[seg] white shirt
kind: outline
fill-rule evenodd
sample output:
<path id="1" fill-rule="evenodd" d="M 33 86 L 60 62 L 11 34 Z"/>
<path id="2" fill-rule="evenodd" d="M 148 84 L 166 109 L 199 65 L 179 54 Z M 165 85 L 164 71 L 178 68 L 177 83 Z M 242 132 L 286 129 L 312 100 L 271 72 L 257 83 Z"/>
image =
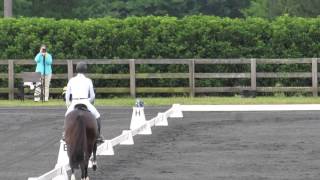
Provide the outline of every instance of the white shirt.
<path id="1" fill-rule="evenodd" d="M 72 95 L 72 99 L 87 99 L 91 102 L 93 102 L 95 97 L 95 94 L 93 88 L 92 80 L 86 77 L 82 74 L 78 73 L 77 76 L 74 77 L 70 79 L 67 86 L 66 97 L 66 103 L 67 105 L 70 104 L 70 99 L 69 101 L 70 95 L 71 93 Z"/>

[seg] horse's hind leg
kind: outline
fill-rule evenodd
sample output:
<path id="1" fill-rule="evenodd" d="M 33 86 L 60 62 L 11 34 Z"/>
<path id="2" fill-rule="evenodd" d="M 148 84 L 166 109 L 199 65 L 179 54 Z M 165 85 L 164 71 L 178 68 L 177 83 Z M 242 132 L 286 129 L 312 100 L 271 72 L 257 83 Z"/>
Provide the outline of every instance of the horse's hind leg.
<path id="1" fill-rule="evenodd" d="M 80 163 L 81 175 L 81 180 L 85 180 L 86 176 L 85 167 L 85 163 L 83 162 Z"/>
<path id="2" fill-rule="evenodd" d="M 93 149 L 93 159 L 92 163 L 93 167 L 92 167 L 94 171 L 97 169 L 96 153 L 97 149 L 97 143 L 95 143 Z"/>
<path id="3" fill-rule="evenodd" d="M 76 180 L 74 172 L 74 170 L 75 169 L 71 168 L 71 174 L 72 172 L 71 176 L 71 180 Z"/>
<path id="4" fill-rule="evenodd" d="M 88 165 L 89 164 L 85 165 L 85 176 L 84 180 L 89 180 L 88 173 Z"/>
<path id="5" fill-rule="evenodd" d="M 82 162 L 81 164 L 80 162 L 81 174 L 81 180 L 89 180 L 88 173 L 88 163 L 84 162 Z"/>

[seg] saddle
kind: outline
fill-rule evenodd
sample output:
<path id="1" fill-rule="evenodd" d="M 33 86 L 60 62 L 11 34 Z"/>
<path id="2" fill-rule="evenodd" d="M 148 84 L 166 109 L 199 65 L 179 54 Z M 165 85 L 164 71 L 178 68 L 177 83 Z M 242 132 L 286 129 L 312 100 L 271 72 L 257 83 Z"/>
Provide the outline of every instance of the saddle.
<path id="1" fill-rule="evenodd" d="M 74 108 L 78 110 L 80 110 L 90 112 L 85 104 L 76 104 Z"/>

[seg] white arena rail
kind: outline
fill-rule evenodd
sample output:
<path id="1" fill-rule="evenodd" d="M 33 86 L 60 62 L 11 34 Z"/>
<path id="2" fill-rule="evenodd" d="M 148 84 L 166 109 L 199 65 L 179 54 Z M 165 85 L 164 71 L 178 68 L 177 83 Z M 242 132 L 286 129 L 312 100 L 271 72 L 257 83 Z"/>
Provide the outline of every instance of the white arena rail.
<path id="1" fill-rule="evenodd" d="M 130 145 L 134 144 L 133 137 L 140 134 L 147 135 L 152 134 L 151 127 L 158 126 L 167 126 L 168 124 L 167 118 L 183 118 L 183 111 L 217 111 L 215 112 L 224 111 L 290 111 L 316 111 L 320 110 L 320 105 L 316 104 L 311 104 L 269 105 L 184 105 L 174 104 L 170 109 L 163 113 L 158 113 L 158 115 L 150 120 L 146 121 L 143 107 L 133 107 L 133 111 L 130 126 L 130 130 L 123 130 L 122 134 L 110 140 L 105 140 L 102 144 L 98 146 L 97 155 L 114 155 L 113 147 L 119 145 Z M 65 143 L 61 140 L 57 164 L 54 169 L 38 177 L 32 177 L 27 180 L 68 180 L 67 172 L 71 169 L 68 164 L 68 160 L 67 153 L 65 147 Z"/>
<path id="2" fill-rule="evenodd" d="M 113 147 L 119 145 L 134 145 L 133 136 L 142 134 L 143 135 L 148 135 L 152 134 L 151 127 L 158 126 L 167 126 L 168 124 L 167 117 L 183 117 L 181 112 L 176 113 L 176 111 L 180 106 L 178 108 L 173 105 L 173 107 L 163 113 L 158 113 L 158 115 L 150 120 L 146 122 L 144 111 L 144 107 L 133 107 L 133 111 L 130 126 L 130 130 L 123 130 L 122 134 L 110 140 L 105 140 L 104 143 L 100 144 L 97 149 L 97 155 L 114 155 Z M 61 140 L 60 145 L 57 163 L 54 169 L 38 177 L 29 177 L 28 180 L 68 180 L 67 171 L 71 170 L 68 164 L 68 159 L 65 142 Z M 91 167 L 91 162 L 88 166 Z"/>
<path id="3" fill-rule="evenodd" d="M 183 111 L 309 111 L 320 110 L 320 105 L 318 104 L 284 104 L 280 105 L 177 105 L 180 110 Z"/>

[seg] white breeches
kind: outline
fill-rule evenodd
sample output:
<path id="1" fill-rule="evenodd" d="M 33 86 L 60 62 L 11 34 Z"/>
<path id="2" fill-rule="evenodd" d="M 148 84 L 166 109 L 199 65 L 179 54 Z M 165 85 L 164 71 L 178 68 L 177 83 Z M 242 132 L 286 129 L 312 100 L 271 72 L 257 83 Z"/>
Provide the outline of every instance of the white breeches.
<path id="1" fill-rule="evenodd" d="M 88 99 L 84 99 L 80 100 L 72 100 L 72 101 L 69 107 L 68 108 L 67 113 L 66 111 L 65 116 L 73 110 L 74 110 L 75 105 L 79 104 L 83 104 L 87 106 L 88 110 L 94 115 L 96 119 L 100 117 L 100 114 L 94 106 L 90 103 Z"/>
<path id="2" fill-rule="evenodd" d="M 41 94 L 41 86 L 40 86 L 43 79 L 44 77 L 45 85 L 43 86 L 44 94 L 44 100 L 47 101 L 48 101 L 49 97 L 49 88 L 51 80 L 52 74 L 50 74 L 43 76 L 42 74 L 41 78 L 41 82 L 37 82 L 36 84 L 36 88 L 34 92 L 34 99 L 35 101 L 39 101 L 41 97 L 40 98 Z"/>

